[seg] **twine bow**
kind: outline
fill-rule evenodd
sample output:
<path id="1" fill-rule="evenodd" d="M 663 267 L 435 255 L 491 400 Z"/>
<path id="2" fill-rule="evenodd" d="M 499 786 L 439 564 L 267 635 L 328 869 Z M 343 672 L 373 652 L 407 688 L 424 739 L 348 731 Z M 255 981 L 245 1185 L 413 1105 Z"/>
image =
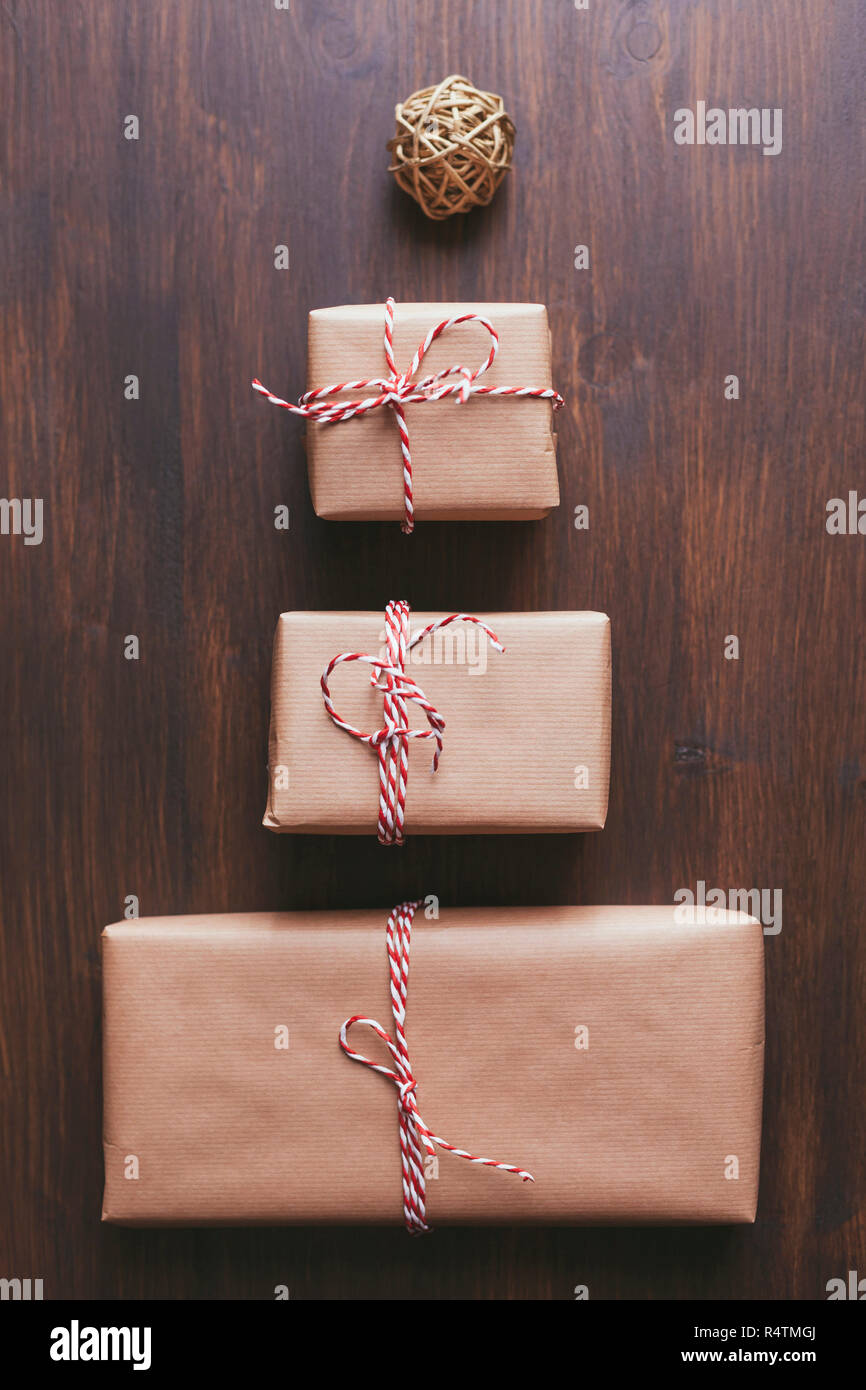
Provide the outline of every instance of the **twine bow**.
<path id="1" fill-rule="evenodd" d="M 405 406 L 439 400 L 455 394 L 463 404 L 473 395 L 511 396 L 550 399 L 556 411 L 563 406 L 563 398 L 551 388 L 507 387 L 478 385 L 478 379 L 494 363 L 499 347 L 499 336 L 490 321 L 476 313 L 465 313 L 443 321 L 430 330 L 405 371 L 398 371 L 393 349 L 394 299 L 389 297 L 385 305 L 384 349 L 388 376 L 363 378 L 316 388 L 305 393 L 295 405 L 274 395 L 256 378 L 251 386 L 271 403 L 305 419 L 324 424 L 338 423 L 383 407 L 393 410 L 399 431 L 403 470 L 404 514 L 401 529 L 408 535 L 415 529 L 411 453 Z M 459 363 L 434 374 L 415 380 L 421 364 L 432 343 L 448 330 L 470 320 L 480 323 L 490 335 L 491 347 L 485 360 L 473 371 Z M 345 391 L 373 389 L 377 394 L 346 402 L 333 399 Z"/>
<path id="2" fill-rule="evenodd" d="M 515 1174 L 525 1182 L 534 1182 L 533 1174 L 517 1166 L 478 1156 L 455 1146 L 433 1133 L 420 1116 L 417 1103 L 417 1082 L 412 1072 L 405 1030 L 411 932 L 414 915 L 421 903 L 417 901 L 400 904 L 389 915 L 386 931 L 386 944 L 389 963 L 391 1004 L 394 1023 L 394 1038 L 375 1020 L 357 1015 L 347 1019 L 340 1030 L 339 1043 L 346 1055 L 384 1076 L 396 1086 L 398 1096 L 399 1136 L 401 1159 L 404 1221 L 410 1234 L 423 1234 L 431 1229 L 426 1222 L 426 1190 L 425 1155 L 434 1156 L 437 1147 L 475 1164 Z M 384 1042 L 393 1060 L 393 1068 L 376 1063 L 351 1047 L 348 1042 L 348 1033 L 355 1024 L 367 1026 Z"/>
<path id="3" fill-rule="evenodd" d="M 405 801 L 408 776 L 408 748 L 410 739 L 434 740 L 435 748 L 432 761 L 432 772 L 436 773 L 443 747 L 444 720 L 417 683 L 404 669 L 408 653 L 433 633 L 456 622 L 475 624 L 484 632 L 495 649 L 501 653 L 505 650 L 491 629 L 477 617 L 461 613 L 450 614 L 430 624 L 411 637 L 409 627 L 410 607 L 405 601 L 390 601 L 385 612 L 387 660 L 356 652 L 342 653 L 332 658 L 320 679 L 325 710 L 338 728 L 378 751 L 380 784 L 377 834 L 380 843 L 401 845 L 404 840 Z M 338 714 L 332 701 L 329 685 L 330 675 L 339 664 L 358 661 L 371 667 L 370 685 L 384 693 L 384 727 L 372 733 L 365 733 L 351 725 Z M 426 730 L 409 728 L 407 702 L 415 703 L 423 712 L 429 726 Z"/>

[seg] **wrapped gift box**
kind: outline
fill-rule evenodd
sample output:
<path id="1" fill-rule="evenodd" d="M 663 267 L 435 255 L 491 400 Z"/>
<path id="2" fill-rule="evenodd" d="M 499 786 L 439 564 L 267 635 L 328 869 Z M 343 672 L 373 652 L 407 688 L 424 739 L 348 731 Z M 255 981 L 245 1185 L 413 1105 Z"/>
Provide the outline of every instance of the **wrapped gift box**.
<path id="1" fill-rule="evenodd" d="M 535 519 L 559 504 L 552 406 L 550 400 L 482 395 L 461 404 L 455 397 L 405 407 L 411 446 L 415 516 L 417 520 Z M 338 424 L 308 423 L 306 441 L 310 490 L 316 514 L 329 519 L 402 519 L 404 506 L 400 438 L 391 409 L 383 408 Z M 493 364 L 478 381 L 485 386 L 551 388 L 551 346 L 546 308 L 540 304 L 482 303 L 399 303 L 394 314 L 394 353 L 398 370 L 406 370 L 430 329 L 449 317 L 469 312 L 488 318 L 499 335 L 499 351 Z M 338 382 L 386 375 L 383 351 L 383 304 L 342 306 L 312 311 L 309 317 L 307 390 Z M 432 375 L 459 363 L 473 371 L 486 359 L 492 341 L 480 323 L 470 322 L 454 326 L 430 346 L 418 375 Z M 334 399 L 345 400 L 365 395 L 349 391 Z"/>
<path id="2" fill-rule="evenodd" d="M 704 914 L 673 907 L 443 909 L 438 922 L 415 918 L 406 1026 L 420 1111 L 435 1133 L 472 1152 L 521 1165 L 535 1176 L 532 1184 L 442 1153 L 427 1180 L 429 1223 L 742 1223 L 754 1220 L 757 1199 L 763 1068 L 763 939 L 761 925 L 739 913 Z M 337 1044 L 346 1017 L 362 1013 L 391 1029 L 383 912 L 364 911 L 179 917 L 121 922 L 103 933 L 105 1220 L 121 1223 L 400 1223 L 402 1206 L 395 1090 L 391 1082 L 348 1059 Z M 383 1043 L 364 1031 L 356 1045 L 375 1060 L 390 1061 Z"/>
<path id="3" fill-rule="evenodd" d="M 597 830 L 604 826 L 608 801 L 610 742 L 610 624 L 606 615 L 592 612 L 478 614 L 505 645 L 499 654 L 476 624 L 453 624 L 414 648 L 406 667 L 446 721 L 439 769 L 432 774 L 430 742 L 410 742 L 406 833 L 508 833 Z M 335 726 L 324 708 L 320 680 L 332 657 L 348 651 L 382 655 L 385 637 L 383 612 L 293 612 L 280 615 L 274 647 L 269 758 L 269 797 L 263 824 L 277 831 L 329 833 L 376 833 L 378 806 L 378 772 L 375 752 Z M 383 726 L 383 695 L 369 684 L 369 668 L 357 664 L 338 667 L 329 680 L 333 700 L 341 715 L 358 729 L 372 733 Z M 442 614 L 412 613 L 413 634 Z M 410 721 L 426 728 L 418 710 L 410 706 Z"/>

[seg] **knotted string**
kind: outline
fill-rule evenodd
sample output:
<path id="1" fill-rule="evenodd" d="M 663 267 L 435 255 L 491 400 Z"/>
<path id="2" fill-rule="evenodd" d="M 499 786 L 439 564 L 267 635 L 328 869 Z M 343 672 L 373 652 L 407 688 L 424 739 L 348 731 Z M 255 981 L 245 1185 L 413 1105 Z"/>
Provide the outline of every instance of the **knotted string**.
<path id="1" fill-rule="evenodd" d="M 405 803 L 408 774 L 408 743 L 410 739 L 432 739 L 435 744 L 431 770 L 436 773 L 442 751 L 445 722 L 418 684 L 404 669 L 408 652 L 433 633 L 455 622 L 475 624 L 485 633 L 495 649 L 501 653 L 504 649 L 491 629 L 477 617 L 461 613 L 451 614 L 433 622 L 412 637 L 409 628 L 410 607 L 405 601 L 390 601 L 385 612 L 387 652 L 386 660 L 355 652 L 340 653 L 330 661 L 321 678 L 323 701 L 328 714 L 338 727 L 378 751 L 380 789 L 377 833 L 380 843 L 401 845 L 404 840 Z M 355 728 L 337 713 L 330 694 L 329 679 L 336 666 L 348 662 L 360 662 L 371 667 L 370 685 L 384 693 L 384 728 L 369 734 Z M 407 702 L 413 702 L 424 712 L 429 728 L 413 729 L 408 726 Z"/>
<path id="2" fill-rule="evenodd" d="M 340 1046 L 349 1057 L 386 1077 L 397 1088 L 404 1219 L 410 1234 L 423 1234 L 431 1229 L 426 1222 L 426 1192 L 425 1155 L 434 1156 L 437 1147 L 475 1164 L 515 1174 L 525 1182 L 534 1182 L 533 1174 L 517 1166 L 478 1156 L 455 1146 L 433 1133 L 420 1116 L 417 1103 L 417 1082 L 412 1072 L 405 1030 L 412 920 L 421 901 L 399 904 L 389 915 L 386 931 L 386 943 L 389 962 L 391 1004 L 394 1023 L 394 1038 L 375 1020 L 361 1016 L 352 1016 L 342 1026 L 339 1036 Z M 376 1063 L 351 1047 L 348 1042 L 348 1033 L 355 1024 L 366 1025 L 384 1042 L 393 1060 L 393 1068 Z"/>
<path id="3" fill-rule="evenodd" d="M 552 400 L 555 412 L 563 406 L 563 398 L 552 388 L 512 387 L 479 385 L 478 380 L 494 363 L 499 347 L 499 336 L 490 321 L 476 313 L 465 313 L 443 321 L 430 330 L 405 372 L 398 371 L 393 349 L 394 299 L 389 296 L 385 305 L 384 353 L 388 370 L 388 376 L 363 378 L 316 388 L 306 392 L 295 405 L 274 395 L 256 378 L 252 383 L 252 388 L 273 404 L 305 419 L 324 424 L 338 423 L 383 407 L 392 409 L 399 431 L 403 470 L 404 514 L 401 529 L 408 535 L 414 530 L 414 507 L 410 442 L 404 407 L 456 395 L 463 404 L 473 395 L 511 396 Z M 490 335 L 491 345 L 487 358 L 473 371 L 459 363 L 434 374 L 416 380 L 416 375 L 431 345 L 445 332 L 463 322 L 479 322 Z M 366 390 L 372 388 L 377 394 L 346 402 L 330 399 L 346 391 Z M 460 378 L 459 382 L 448 381 L 455 376 Z"/>

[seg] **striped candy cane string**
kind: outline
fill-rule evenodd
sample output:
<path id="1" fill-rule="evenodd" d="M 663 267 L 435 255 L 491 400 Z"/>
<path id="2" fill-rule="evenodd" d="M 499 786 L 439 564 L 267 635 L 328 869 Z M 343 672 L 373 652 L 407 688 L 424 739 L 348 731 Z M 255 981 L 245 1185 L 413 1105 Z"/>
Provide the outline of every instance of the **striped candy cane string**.
<path id="1" fill-rule="evenodd" d="M 515 1174 L 525 1182 L 534 1182 L 533 1174 L 514 1165 L 475 1155 L 450 1143 L 433 1133 L 421 1118 L 417 1103 L 417 1082 L 412 1072 L 405 1028 L 412 921 L 421 901 L 399 904 L 389 915 L 386 931 L 386 942 L 389 965 L 391 1005 L 394 1022 L 393 1038 L 376 1020 L 361 1016 L 352 1016 L 342 1026 L 339 1036 L 340 1046 L 350 1059 L 359 1062 L 386 1077 L 397 1088 L 404 1219 L 409 1234 L 422 1234 L 430 1230 L 426 1220 L 425 1155 L 434 1155 L 437 1147 L 477 1165 Z M 349 1030 L 356 1024 L 367 1026 L 384 1042 L 393 1060 L 393 1068 L 376 1063 L 351 1047 L 348 1041 Z"/>
<path id="2" fill-rule="evenodd" d="M 380 843 L 401 845 L 404 841 L 406 790 L 408 775 L 408 747 L 410 739 L 433 740 L 435 746 L 431 770 L 436 773 L 442 751 L 445 722 L 418 684 L 404 669 L 408 653 L 432 634 L 456 622 L 474 624 L 484 632 L 495 649 L 501 653 L 505 650 L 490 628 L 474 615 L 457 613 L 438 619 L 411 637 L 409 628 L 410 608 L 405 601 L 390 601 L 385 612 L 386 660 L 355 652 L 340 653 L 330 661 L 321 678 L 321 687 L 326 711 L 338 728 L 377 750 L 380 782 L 377 833 Z M 333 671 L 339 664 L 357 662 L 372 667 L 370 683 L 384 694 L 384 728 L 369 734 L 355 728 L 337 713 L 331 697 L 329 683 Z M 407 701 L 416 704 L 424 713 L 429 727 L 424 729 L 409 728 Z"/>
<path id="3" fill-rule="evenodd" d="M 405 406 L 439 400 L 454 395 L 464 404 L 472 395 L 508 396 L 551 400 L 555 412 L 562 408 L 563 398 L 552 388 L 513 387 L 479 385 L 478 380 L 494 363 L 499 347 L 499 336 L 490 321 L 476 313 L 465 313 L 443 321 L 431 329 L 417 350 L 407 370 L 401 373 L 397 367 L 393 349 L 394 299 L 389 297 L 385 305 L 384 352 L 389 375 L 335 383 L 308 391 L 295 404 L 274 396 L 257 378 L 252 381 L 252 388 L 273 404 L 305 419 L 324 424 L 338 423 L 383 407 L 392 408 L 399 432 L 403 471 L 404 513 L 401 529 L 408 535 L 415 529 L 411 453 Z M 416 380 L 416 376 L 431 345 L 452 327 L 471 321 L 478 322 L 489 333 L 491 344 L 487 358 L 473 371 L 459 363 L 434 374 Z M 349 391 L 370 391 L 374 393 L 356 400 L 342 401 L 331 399 Z"/>

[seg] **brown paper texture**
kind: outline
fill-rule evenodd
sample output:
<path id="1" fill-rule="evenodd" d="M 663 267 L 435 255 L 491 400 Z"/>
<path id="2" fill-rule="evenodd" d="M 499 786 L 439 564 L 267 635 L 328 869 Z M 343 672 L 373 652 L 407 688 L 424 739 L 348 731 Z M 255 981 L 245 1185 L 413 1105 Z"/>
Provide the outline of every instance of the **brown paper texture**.
<path id="1" fill-rule="evenodd" d="M 491 627 L 507 650 L 500 655 L 476 625 L 456 623 L 418 645 L 407 668 L 445 720 L 444 749 L 437 773 L 431 773 L 432 743 L 425 740 L 410 740 L 405 833 L 514 833 L 595 830 L 602 828 L 607 814 L 610 748 L 610 622 L 605 614 L 589 612 L 476 614 Z M 291 612 L 280 616 L 274 645 L 269 750 L 269 797 L 263 824 L 276 831 L 375 834 L 378 808 L 378 762 L 374 751 L 335 726 L 323 706 L 320 678 L 332 657 L 351 650 L 375 656 L 384 655 L 384 612 Z M 356 728 L 370 734 L 383 726 L 382 694 L 370 688 L 368 667 L 352 662 L 336 668 L 329 683 L 337 712 Z M 410 618 L 413 633 L 442 615 L 421 611 Z M 411 727 L 427 728 L 422 712 L 410 705 Z"/>
<path id="2" fill-rule="evenodd" d="M 743 914 L 720 911 L 714 925 L 695 924 L 696 910 L 667 907 L 443 909 L 438 923 L 415 916 L 409 976 L 407 1034 L 420 1112 L 436 1134 L 469 1151 L 529 1169 L 535 1184 L 443 1154 L 426 1186 L 429 1223 L 740 1223 L 754 1220 L 757 1199 L 763 1063 L 763 939 L 761 926 Z M 121 922 L 103 934 L 105 1220 L 121 1223 L 400 1223 L 402 1212 L 396 1093 L 391 1083 L 343 1055 L 338 1044 L 339 1027 L 354 1013 L 375 1018 L 391 1033 L 384 911 L 179 917 Z M 351 1040 L 367 1056 L 388 1061 L 384 1045 L 363 1028 Z"/>
<path id="3" fill-rule="evenodd" d="M 477 397 L 462 405 L 453 398 L 406 407 L 411 444 L 415 516 L 417 520 L 526 519 L 540 518 L 559 503 L 552 404 L 548 400 Z M 314 509 L 319 516 L 332 519 L 403 519 L 403 482 L 399 437 L 392 410 L 384 407 L 362 417 L 331 425 L 307 424 L 306 439 L 309 482 Z M 473 311 L 489 319 L 499 335 L 499 350 L 494 364 L 481 378 L 482 384 L 551 388 L 550 336 L 545 306 L 533 304 L 484 303 L 396 304 L 393 344 L 398 370 L 406 370 L 431 327 L 457 314 Z M 309 317 L 307 390 L 341 381 L 386 375 L 383 304 L 314 309 Z M 469 323 L 453 327 L 432 345 L 421 366 L 420 376 L 430 375 L 459 363 L 475 370 L 488 355 L 491 339 L 481 324 Z M 360 398 L 363 393 L 349 392 L 344 399 Z"/>

